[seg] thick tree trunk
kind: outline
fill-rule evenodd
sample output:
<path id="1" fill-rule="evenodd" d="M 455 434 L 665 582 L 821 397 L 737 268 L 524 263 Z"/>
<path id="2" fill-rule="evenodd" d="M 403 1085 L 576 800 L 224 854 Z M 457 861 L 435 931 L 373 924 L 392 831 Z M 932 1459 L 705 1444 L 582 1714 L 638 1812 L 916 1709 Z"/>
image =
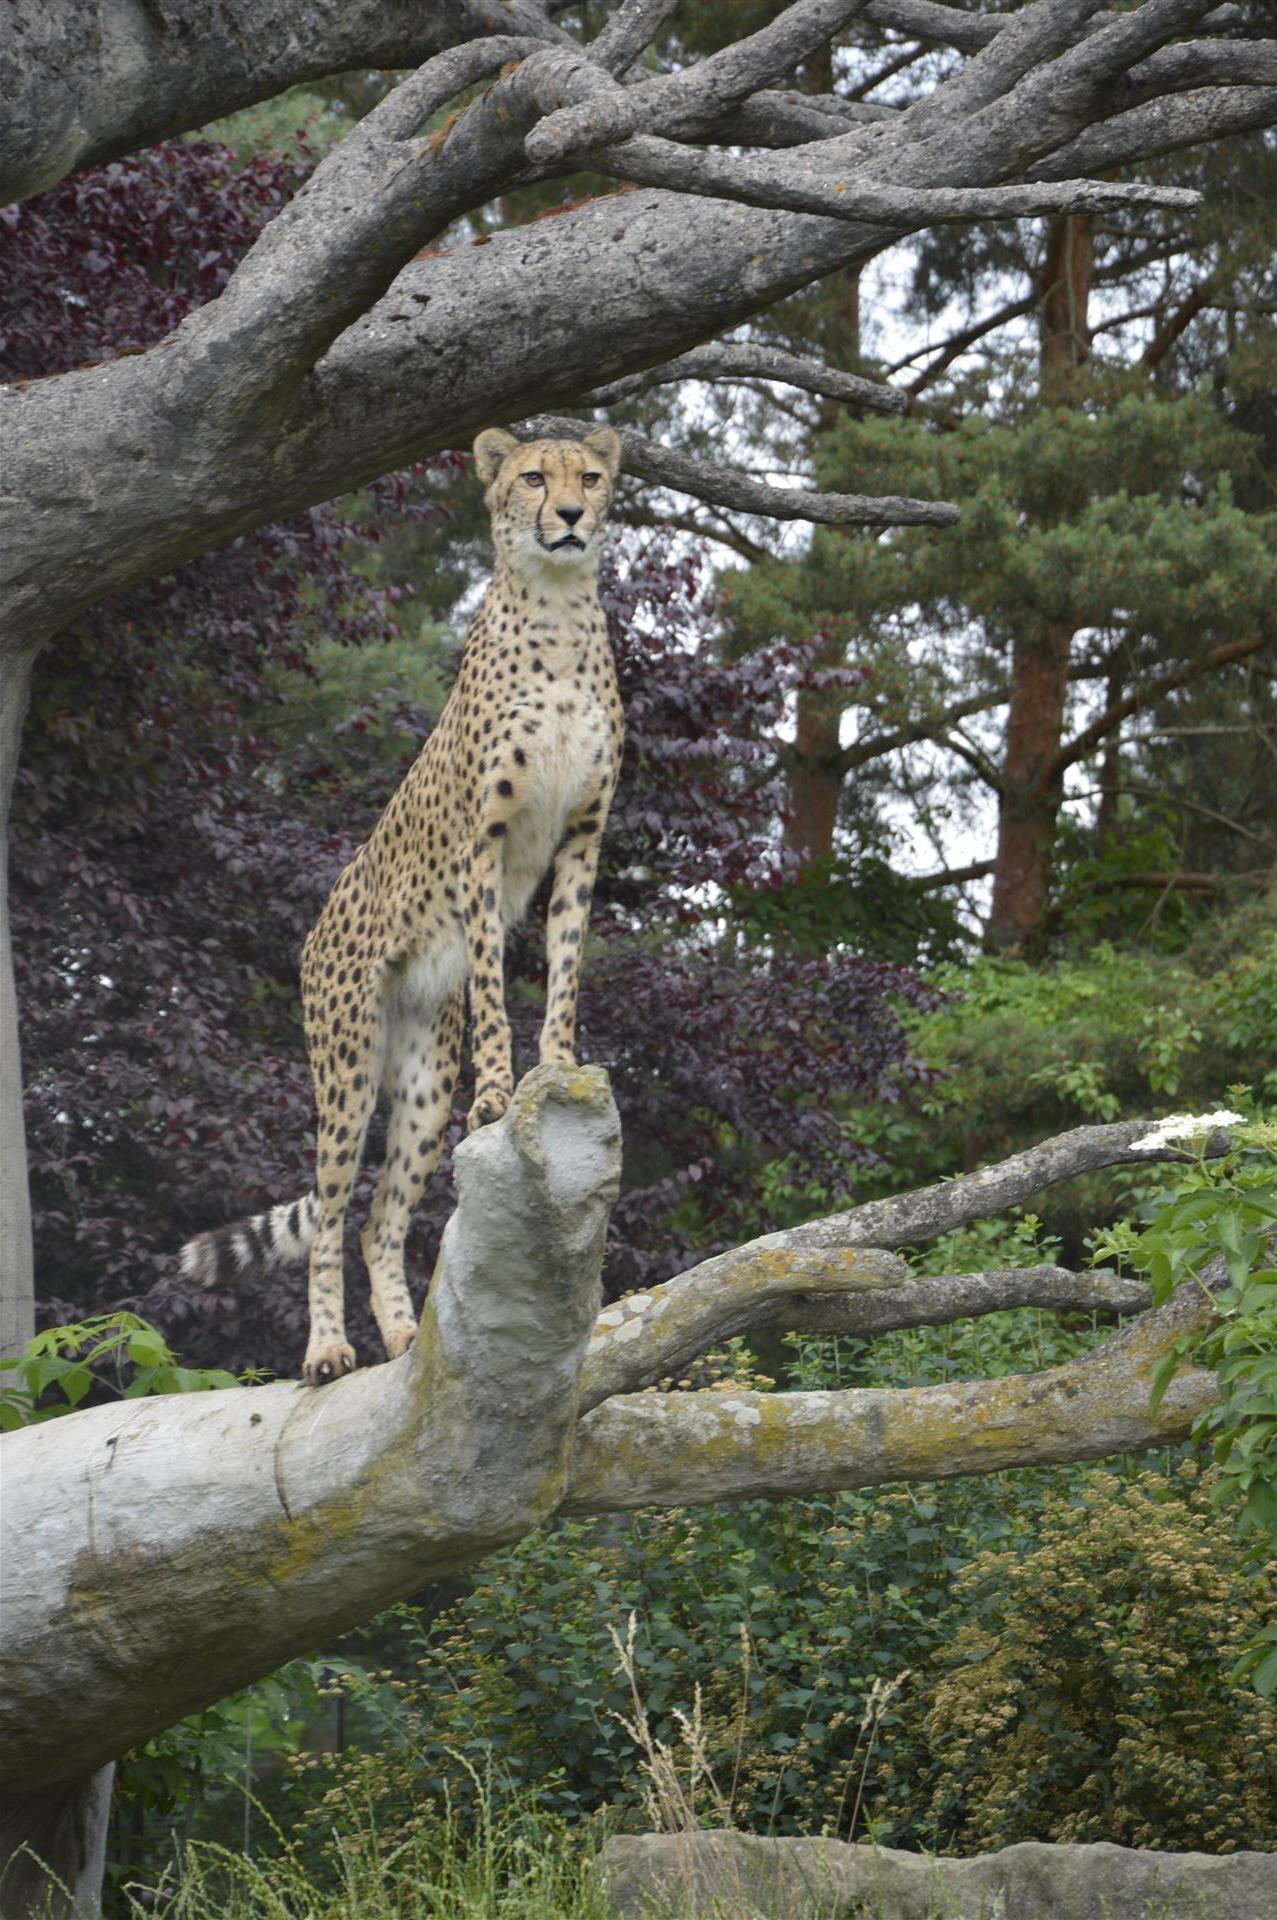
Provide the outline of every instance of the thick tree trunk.
<path id="1" fill-rule="evenodd" d="M 1027 623 L 1013 640 L 1010 693 L 999 803 L 998 833 L 991 908 L 984 944 L 993 952 L 1015 948 L 1032 955 L 1041 946 L 1049 905 L 1053 853 L 1063 781 L 1053 768 L 1063 737 L 1073 630 L 1060 621 Z M 1089 217 L 1064 215 L 1049 221 L 1040 286 L 1040 360 L 1042 405 L 1071 404 L 1077 371 L 1089 356 L 1088 302 L 1093 270 L 1093 241 Z"/>
<path id="2" fill-rule="evenodd" d="M 34 652 L 0 652 L 0 1358 L 18 1354 L 34 1332 L 33 1273 L 30 1211 L 23 1109 L 23 1088 L 8 901 L 8 860 L 10 811 L 18 764 L 21 733 L 29 692 Z"/>
<path id="3" fill-rule="evenodd" d="M 1011 687 L 999 809 L 998 836 L 991 908 L 985 942 L 993 952 L 1015 947 L 1033 952 L 1049 907 L 1052 856 L 1062 784 L 1047 773 L 1062 740 L 1072 632 L 1065 624 L 1048 623 L 1043 634 L 1018 634 L 1012 648 Z"/>
<path id="4" fill-rule="evenodd" d="M 598 1313 L 604 1234 L 619 1175 L 619 1126 L 601 1069 L 539 1068 L 522 1081 L 507 1119 L 469 1138 L 457 1152 L 458 1205 L 444 1238 L 417 1342 L 403 1358 L 313 1391 L 290 1384 L 113 1404 L 4 1437 L 3 1659 L 0 1663 L 0 1774 L 7 1841 L 91 1872 L 105 1782 L 89 1777 L 120 1753 L 441 1574 L 458 1569 L 529 1530 L 560 1503 L 566 1483 L 582 1361 Z M 44 1909 L 0 1896 L 4 1920 L 21 1920 Z"/>
<path id="5" fill-rule="evenodd" d="M 797 695 L 795 737 L 787 778 L 785 844 L 805 865 L 831 854 L 833 846 L 844 776 L 840 762 L 841 722 L 846 702 L 845 693 L 802 688 Z M 828 342 L 824 343 L 825 358 L 846 372 L 860 372 L 860 266 L 852 266 L 831 277 L 827 290 L 831 308 Z M 832 48 L 827 46 L 813 63 L 809 79 L 811 91 L 828 94 L 833 92 Z M 840 667 L 846 664 L 844 647 L 829 645 L 821 652 L 819 666 Z M 828 400 L 820 406 L 817 436 L 831 429 L 840 411 Z"/>
<path id="6" fill-rule="evenodd" d="M 785 844 L 805 865 L 832 852 L 843 779 L 840 763 L 840 729 L 844 703 L 843 693 L 802 689 L 797 696 L 795 737 L 787 777 Z M 844 665 L 842 650 L 829 648 L 821 655 L 818 665 L 835 667 Z"/>
<path id="7" fill-rule="evenodd" d="M 112 1761 L 82 1780 L 59 1784 L 32 1795 L 16 1795 L 0 1800 L 0 1913 L 8 1920 L 22 1920 L 29 1914 L 43 1920 L 96 1920 L 100 1906 L 115 1768 Z"/>

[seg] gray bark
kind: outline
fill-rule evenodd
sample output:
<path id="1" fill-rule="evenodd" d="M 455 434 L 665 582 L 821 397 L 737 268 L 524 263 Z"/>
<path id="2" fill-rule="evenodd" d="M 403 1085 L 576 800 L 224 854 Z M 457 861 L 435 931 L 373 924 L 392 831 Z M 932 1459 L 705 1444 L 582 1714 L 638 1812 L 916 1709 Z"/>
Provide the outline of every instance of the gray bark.
<path id="1" fill-rule="evenodd" d="M 458 1206 L 446 1232 L 415 1347 L 403 1358 L 314 1391 L 290 1384 L 106 1405 L 4 1437 L 4 1651 L 0 1695 L 0 1782 L 27 1795 L 77 1778 L 310 1645 L 354 1625 L 397 1597 L 514 1539 L 557 1507 L 565 1487 L 581 1359 L 599 1307 L 604 1231 L 619 1177 L 619 1127 L 602 1070 L 541 1068 L 526 1076 L 506 1120 L 474 1135 L 457 1150 Z"/>
<path id="2" fill-rule="evenodd" d="M 23 1087 L 8 900 L 9 815 L 34 656 L 31 650 L 0 655 L 0 1358 L 18 1355 L 34 1331 L 33 1265 L 23 1106 Z"/>
<path id="3" fill-rule="evenodd" d="M 302 508 L 464 437 L 478 426 L 580 401 L 599 386 L 669 360 L 823 275 L 858 261 L 930 217 L 927 194 L 947 213 L 965 196 L 1051 174 L 1061 154 L 1086 150 L 1108 166 L 1115 144 L 1125 158 L 1277 115 L 1272 87 L 1240 85 L 1181 92 L 1193 63 L 1192 42 L 1176 47 L 1168 97 L 1128 111 L 1122 78 L 1207 14 L 1206 0 L 1146 0 L 1134 13 L 1106 19 L 1076 0 L 1046 0 L 1013 16 L 963 69 L 911 112 L 852 130 L 828 115 L 829 136 L 766 163 L 792 167 L 796 189 L 817 174 L 894 211 L 889 220 L 828 218 L 673 192 L 643 190 L 477 243 L 459 240 L 425 261 L 411 257 L 464 209 L 533 174 L 527 152 L 552 124 L 593 140 L 622 109 L 658 146 L 698 137 L 788 73 L 815 31 L 857 10 L 802 0 L 769 28 L 687 71 L 626 87 L 558 39 L 536 52 L 527 10 L 501 14 L 531 58 L 492 85 L 437 145 L 415 140 L 418 117 L 484 66 L 483 41 L 442 52 L 352 132 L 253 251 L 223 297 L 146 355 L 0 393 L 0 455 L 7 486 L 0 512 L 0 646 L 47 640 L 92 601 L 262 522 Z M 205 70 L 192 40 L 187 73 Z"/>
<path id="4" fill-rule="evenodd" d="M 30 1913 L 40 1920 L 97 1920 L 100 1909 L 115 1766 L 111 1761 L 83 1779 L 63 1782 L 33 1793 L 18 1792 L 0 1798 L 0 1912 L 17 1920 Z"/>
<path id="5" fill-rule="evenodd" d="M 7 6 L 0 15 L 0 96 L 6 104 L 0 123 L 0 204 L 40 192 L 75 170 L 108 161 L 276 95 L 294 86 L 354 68 L 414 68 L 433 54 L 489 28 L 555 37 L 534 6 L 460 4 L 457 0 L 258 0 L 232 9 L 216 0 L 165 0 L 161 7 L 144 0 L 49 0 L 43 4 Z"/>

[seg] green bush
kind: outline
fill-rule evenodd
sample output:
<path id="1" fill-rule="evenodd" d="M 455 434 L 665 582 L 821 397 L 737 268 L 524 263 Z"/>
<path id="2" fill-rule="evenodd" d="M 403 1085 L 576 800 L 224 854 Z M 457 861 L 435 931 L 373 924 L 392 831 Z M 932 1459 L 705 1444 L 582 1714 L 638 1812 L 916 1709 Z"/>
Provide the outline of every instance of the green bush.
<path id="1" fill-rule="evenodd" d="M 965 967 L 941 969 L 936 980 L 956 997 L 937 1012 L 908 1018 L 914 1050 L 944 1076 L 925 1104 L 933 1146 L 937 1128 L 962 1128 L 963 1148 L 957 1161 L 991 1158 L 1064 1126 L 1185 1106 L 1217 1105 L 1227 1086 L 1248 1082 L 1261 1100 L 1277 1094 L 1277 939 L 1273 932 L 1274 901 L 1270 895 L 1266 913 L 1247 906 L 1202 935 L 1199 942 L 1177 957 L 1102 944 L 1087 955 L 1033 968 L 1021 960 L 986 956 Z"/>
<path id="2" fill-rule="evenodd" d="M 956 1582 L 955 1603 L 969 1616 L 945 1650 L 925 1726 L 934 1772 L 930 1823 L 951 1850 L 971 1852 L 1029 1839 L 1227 1852 L 1242 1847 L 1277 1848 L 1277 1709 L 1228 1677 L 1239 1653 L 1272 1609 L 1277 1562 L 1249 1575 L 1230 1527 L 1188 1468 L 1174 1480 L 1149 1472 L 1125 1484 L 1110 1474 L 1092 1474 L 1077 1498 L 1050 1502 L 1033 1550 L 1002 1549 L 980 1555 Z"/>
<path id="3" fill-rule="evenodd" d="M 332 1828 L 369 1810 L 389 1844 L 431 1817 L 431 1805 L 467 1805 L 474 1777 L 488 1779 L 498 1802 L 536 1785 L 550 1809 L 577 1817 L 606 1810 L 619 1825 L 646 1825 L 641 1761 L 620 1720 L 632 1707 L 611 1634 L 636 1614 L 636 1674 L 656 1737 L 678 1747 L 680 1711 L 691 1712 L 699 1687 L 708 1760 L 740 1826 L 759 1832 L 803 1833 L 871 1830 L 892 1843 L 925 1844 L 918 1786 L 927 1766 L 923 1723 L 931 1665 L 959 1629 L 954 1579 L 982 1548 L 1032 1542 L 1035 1517 L 1051 1489 L 1073 1485 L 1077 1469 L 972 1477 L 946 1484 L 553 1523 L 487 1562 L 475 1588 L 414 1634 L 412 1670 L 398 1657 L 400 1710 L 394 1735 L 378 1752 L 302 1756 L 294 1763 L 307 1806 L 299 1824 L 304 1845 L 332 1848 Z M 904 1383 L 1001 1371 L 1065 1359 L 1092 1335 L 1063 1332 L 1048 1315 L 1003 1315 L 980 1324 L 894 1336 L 871 1351 L 856 1341 L 794 1341 L 795 1384 Z M 936 1259 L 976 1265 L 984 1249 L 956 1235 Z M 887 1702 L 863 1725 L 871 1700 L 891 1688 Z M 1033 1222 L 1012 1231 L 1035 1245 Z"/>

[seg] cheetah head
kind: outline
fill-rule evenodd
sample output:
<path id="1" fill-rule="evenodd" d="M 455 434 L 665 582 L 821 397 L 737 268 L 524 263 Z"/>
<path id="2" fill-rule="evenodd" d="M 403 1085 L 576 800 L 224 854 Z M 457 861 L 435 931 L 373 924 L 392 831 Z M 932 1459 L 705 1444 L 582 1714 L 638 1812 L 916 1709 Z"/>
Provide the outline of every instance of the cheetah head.
<path id="1" fill-rule="evenodd" d="M 494 543 L 501 559 L 516 572 L 570 571 L 598 565 L 621 447 L 619 436 L 612 428 L 603 425 L 586 432 L 580 440 L 542 439 L 523 443 L 501 428 L 483 431 L 473 444 L 476 464 L 491 515 Z"/>

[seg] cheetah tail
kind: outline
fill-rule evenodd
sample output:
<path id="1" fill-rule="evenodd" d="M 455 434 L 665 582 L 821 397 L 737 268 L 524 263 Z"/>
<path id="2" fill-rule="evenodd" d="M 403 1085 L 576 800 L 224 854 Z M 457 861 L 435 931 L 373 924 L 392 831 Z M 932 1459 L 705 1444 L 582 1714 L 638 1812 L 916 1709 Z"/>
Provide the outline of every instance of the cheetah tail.
<path id="1" fill-rule="evenodd" d="M 182 1247 L 180 1265 L 182 1276 L 197 1287 L 235 1289 L 282 1268 L 301 1264 L 307 1256 L 319 1219 L 318 1197 L 313 1193 L 298 1201 L 282 1204 L 255 1216 L 197 1235 Z"/>

